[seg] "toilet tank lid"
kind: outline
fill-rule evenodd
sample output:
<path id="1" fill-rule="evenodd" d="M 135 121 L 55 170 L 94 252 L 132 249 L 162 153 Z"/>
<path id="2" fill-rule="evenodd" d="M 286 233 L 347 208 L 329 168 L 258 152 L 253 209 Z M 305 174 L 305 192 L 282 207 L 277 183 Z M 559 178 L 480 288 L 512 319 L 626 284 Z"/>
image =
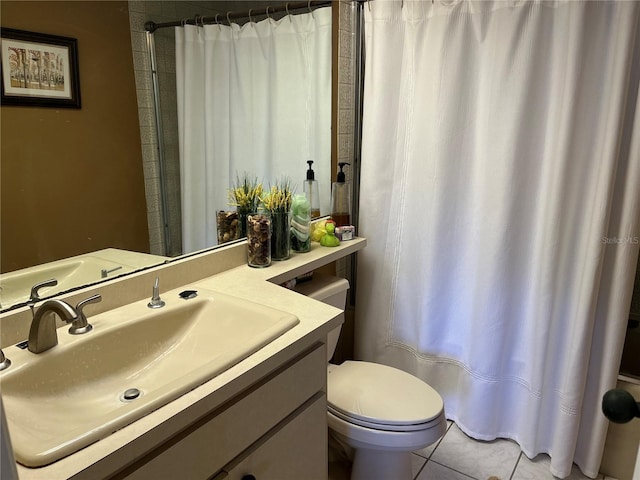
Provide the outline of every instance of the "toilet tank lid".
<path id="1" fill-rule="evenodd" d="M 295 286 L 295 291 L 309 297 L 318 300 L 322 300 L 337 294 L 345 292 L 349 289 L 349 283 L 346 279 L 330 275 L 314 273 L 312 280 L 300 283 Z"/>
<path id="2" fill-rule="evenodd" d="M 444 408 L 444 404 L 440 395 L 429 385 L 411 374 L 386 365 L 360 361 L 347 361 L 338 366 L 330 365 L 328 371 L 327 400 L 330 406 L 346 415 L 359 420 L 387 425 L 414 425 L 428 422 L 440 415 Z"/>

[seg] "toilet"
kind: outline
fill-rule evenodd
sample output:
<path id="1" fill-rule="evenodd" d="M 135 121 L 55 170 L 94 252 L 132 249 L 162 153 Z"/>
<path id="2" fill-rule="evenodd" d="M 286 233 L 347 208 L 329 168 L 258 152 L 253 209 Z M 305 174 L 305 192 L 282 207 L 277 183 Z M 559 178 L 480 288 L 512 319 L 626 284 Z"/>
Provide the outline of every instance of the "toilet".
<path id="1" fill-rule="evenodd" d="M 439 394 L 425 382 L 401 370 L 380 364 L 361 361 L 346 361 L 339 366 L 328 362 L 327 383 L 328 423 L 330 436 L 352 453 L 352 480 L 408 480 L 412 479 L 411 464 L 411 452 L 427 447 L 440 439 L 446 431 L 446 421 L 443 401 Z M 298 292 L 341 309 L 345 308 L 349 283 L 346 279 L 314 273 L 312 280 L 298 284 L 294 289 Z M 331 360 L 336 348 L 341 328 L 339 327 L 329 333 L 327 341 L 327 360 Z"/>

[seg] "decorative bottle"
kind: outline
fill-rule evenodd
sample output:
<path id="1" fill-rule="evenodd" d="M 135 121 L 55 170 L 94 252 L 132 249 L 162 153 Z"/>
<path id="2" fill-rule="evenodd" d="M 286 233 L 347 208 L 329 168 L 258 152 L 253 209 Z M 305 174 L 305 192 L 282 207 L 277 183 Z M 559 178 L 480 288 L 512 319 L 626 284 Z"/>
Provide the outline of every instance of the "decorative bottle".
<path id="1" fill-rule="evenodd" d="M 320 214 L 319 191 L 318 183 L 315 179 L 315 174 L 312 168 L 313 160 L 307 160 L 309 167 L 306 173 L 306 179 L 304 183 L 304 192 L 309 201 L 311 209 L 310 211 L 312 219 L 320 217 L 321 213 Z"/>
<path id="2" fill-rule="evenodd" d="M 339 169 L 336 182 L 332 182 L 331 197 L 331 217 L 338 227 L 351 225 L 351 205 L 350 184 L 346 182 L 345 174 L 343 171 L 343 166 L 351 164 L 344 162 L 338 163 Z"/>

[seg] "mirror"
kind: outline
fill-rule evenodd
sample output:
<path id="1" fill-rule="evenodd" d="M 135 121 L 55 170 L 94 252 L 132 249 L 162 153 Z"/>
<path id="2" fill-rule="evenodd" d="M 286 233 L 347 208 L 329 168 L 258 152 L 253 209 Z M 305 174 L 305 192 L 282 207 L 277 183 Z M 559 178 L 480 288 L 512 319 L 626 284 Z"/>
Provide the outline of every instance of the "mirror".
<path id="1" fill-rule="evenodd" d="M 209 247 L 217 242 L 215 218 L 217 210 L 236 210 L 228 195 L 229 188 L 242 182 L 243 176 L 262 184 L 265 190 L 286 175 L 297 193 L 302 193 L 309 160 L 313 160 L 313 169 L 318 178 L 329 178 L 331 165 L 331 82 L 332 10 L 328 8 L 310 11 L 305 1 L 301 13 L 276 20 L 277 13 L 272 13 L 270 19 L 261 20 L 265 2 L 254 2 L 253 16 L 250 24 L 217 25 L 156 28 L 151 36 L 157 60 L 157 72 L 151 72 L 154 82 L 159 82 L 161 129 L 160 155 L 168 173 L 163 186 L 168 213 L 165 219 L 169 231 L 168 252 L 187 253 Z M 322 213 L 329 214 L 330 181 L 320 182 L 319 206 Z M 237 9 L 237 2 L 213 2 L 226 22 L 226 8 Z M 200 13 L 215 19 L 214 11 Z"/>
<path id="2" fill-rule="evenodd" d="M 227 11 L 231 3 L 234 10 L 251 8 L 250 2 L 101 2 L 83 1 L 53 2 L 27 2 L 6 0 L 0 3 L 0 15 L 3 27 L 75 38 L 78 42 L 81 109 L 2 106 L 1 111 L 2 128 L 0 194 L 0 245 L 2 277 L 9 278 L 9 273 L 67 259 L 73 264 L 82 255 L 93 257 L 83 263 L 92 266 L 96 256 L 106 264 L 112 260 L 100 257 L 107 249 L 129 255 L 130 262 L 108 275 L 118 275 L 161 263 L 166 257 L 158 247 L 162 242 L 161 225 L 150 225 L 163 207 L 154 200 L 158 198 L 157 165 L 154 160 L 152 105 L 138 93 L 151 89 L 145 70 L 134 72 L 133 66 L 145 61 L 142 26 L 148 20 L 160 22 Z M 0 291 L 0 312 L 21 304 L 18 300 L 2 301 Z M 78 284 L 64 284 L 64 290 L 84 286 L 88 280 L 79 280 Z M 304 167 L 298 172 L 289 172 L 293 176 L 304 178 Z M 115 266 L 94 268 L 94 272 L 116 268 L 119 264 Z M 42 297 L 58 293 L 42 289 Z M 132 262 L 138 251 L 142 263 Z M 319 179 L 330 185 L 328 176 Z"/>

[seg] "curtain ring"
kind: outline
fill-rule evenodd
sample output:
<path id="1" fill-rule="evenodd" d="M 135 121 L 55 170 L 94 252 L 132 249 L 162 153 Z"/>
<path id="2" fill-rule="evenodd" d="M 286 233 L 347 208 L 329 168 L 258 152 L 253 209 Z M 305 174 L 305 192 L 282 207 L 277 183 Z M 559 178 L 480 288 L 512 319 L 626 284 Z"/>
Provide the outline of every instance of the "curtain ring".
<path id="1" fill-rule="evenodd" d="M 286 3 L 285 6 L 286 13 L 290 21 L 291 22 L 292 22 L 291 15 L 288 9 L 288 7 L 289 3 Z"/>
<path id="2" fill-rule="evenodd" d="M 312 18 L 316 19 L 315 18 L 315 16 L 313 10 L 311 8 L 311 0 L 308 0 L 308 4 L 307 5 L 309 12 L 310 14 L 311 12 Z"/>
<path id="3" fill-rule="evenodd" d="M 252 16 L 251 17 L 252 9 L 249 9 L 248 15 L 249 21 L 249 23 L 253 23 Z"/>
<path id="4" fill-rule="evenodd" d="M 187 19 L 182 19 L 180 23 L 181 23 L 181 27 L 184 27 L 187 21 Z"/>
<path id="5" fill-rule="evenodd" d="M 270 6 L 268 6 L 266 7 L 266 11 L 265 13 L 267 17 L 267 18 L 271 20 L 272 19 L 269 14 L 269 10 Z"/>
<path id="6" fill-rule="evenodd" d="M 232 12 L 228 11 L 226 15 L 226 16 L 229 26 L 231 26 L 230 13 Z"/>

